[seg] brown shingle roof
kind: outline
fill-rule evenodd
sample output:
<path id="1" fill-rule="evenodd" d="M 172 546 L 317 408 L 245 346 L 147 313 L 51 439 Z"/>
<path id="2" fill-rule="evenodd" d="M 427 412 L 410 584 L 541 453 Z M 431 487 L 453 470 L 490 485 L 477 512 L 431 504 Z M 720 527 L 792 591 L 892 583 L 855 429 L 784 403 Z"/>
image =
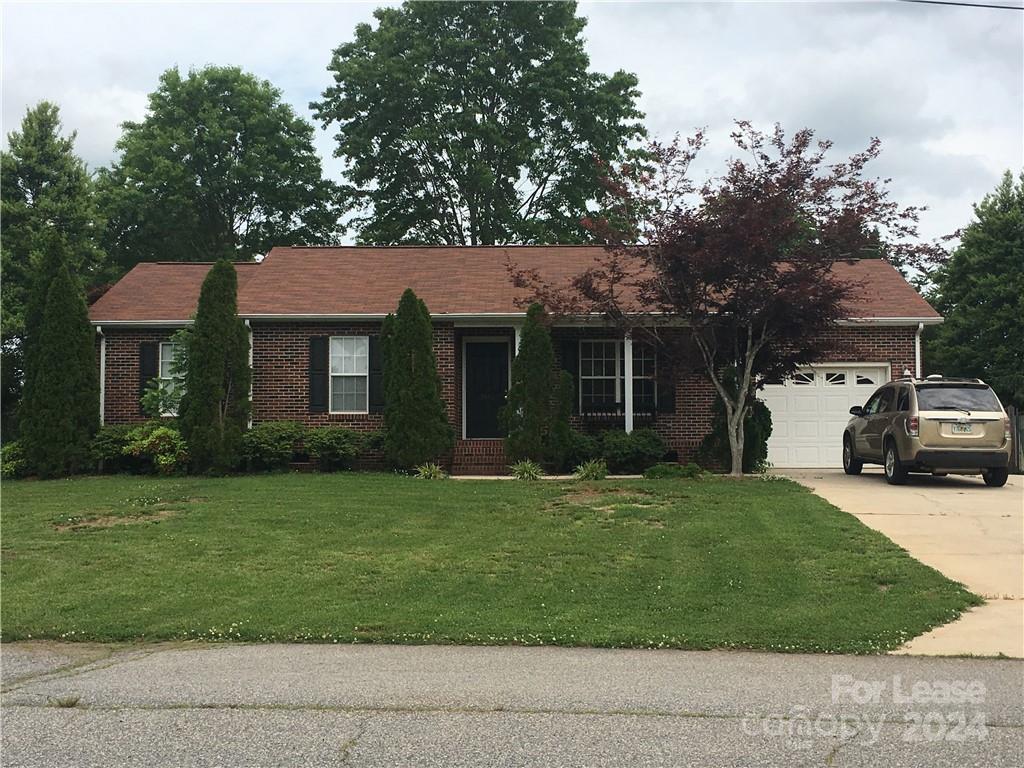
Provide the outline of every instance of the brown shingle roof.
<path id="1" fill-rule="evenodd" d="M 429 247 L 417 246 L 379 247 L 277 247 L 259 264 L 239 264 L 239 311 L 242 316 L 382 315 L 394 310 L 404 289 L 411 286 L 426 303 L 433 315 L 519 314 L 523 311 L 515 301 L 526 296 L 512 286 L 506 266 L 510 259 L 520 268 L 536 268 L 549 283 L 562 283 L 595 263 L 604 250 L 591 246 Z M 140 263 L 90 308 L 93 322 L 187 320 L 195 310 L 200 285 L 210 265 L 185 263 Z M 891 265 L 878 259 L 836 264 L 843 277 L 859 284 L 859 300 L 851 307 L 850 318 L 935 318 L 939 316 Z"/>
<path id="2" fill-rule="evenodd" d="M 94 322 L 124 321 L 147 322 L 169 321 L 176 322 L 188 321 L 195 311 L 202 283 L 212 264 L 206 263 L 151 262 L 138 264 L 97 300 L 90 308 L 90 319 Z M 240 293 L 259 265 L 254 263 L 235 264 L 238 277 Z"/>

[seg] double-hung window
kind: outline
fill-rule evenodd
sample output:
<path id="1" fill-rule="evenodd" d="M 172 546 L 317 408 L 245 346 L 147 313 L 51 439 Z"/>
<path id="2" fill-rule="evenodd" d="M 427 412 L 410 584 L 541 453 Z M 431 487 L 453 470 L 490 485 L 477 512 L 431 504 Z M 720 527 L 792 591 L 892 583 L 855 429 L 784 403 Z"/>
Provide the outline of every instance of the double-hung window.
<path id="1" fill-rule="evenodd" d="M 625 373 L 624 366 L 624 343 L 619 340 L 582 340 L 579 346 L 579 387 L 580 409 L 582 413 L 611 411 L 620 412 L 624 409 Z M 632 346 L 633 364 L 633 412 L 654 412 L 656 405 L 656 352 L 650 345 L 634 342 Z"/>
<path id="2" fill-rule="evenodd" d="M 583 340 L 579 345 L 580 362 L 579 369 L 580 391 L 580 409 L 582 413 L 616 409 L 620 401 L 621 387 L 619 377 L 620 355 L 619 342 L 614 340 L 600 341 Z"/>
<path id="3" fill-rule="evenodd" d="M 633 396 L 635 412 L 654 412 L 656 408 L 657 393 L 656 378 L 656 357 L 654 348 L 650 345 L 633 342 Z"/>
<path id="4" fill-rule="evenodd" d="M 173 342 L 161 342 L 159 348 L 158 385 L 161 391 L 168 395 L 172 395 L 181 384 L 182 376 L 176 369 L 177 345 Z M 167 416 L 173 416 L 177 415 L 172 408 L 161 414 Z"/>
<path id="5" fill-rule="evenodd" d="M 368 388 L 369 366 L 368 356 L 369 340 L 367 336 L 342 336 L 330 338 L 330 412 L 335 413 L 357 413 L 362 414 L 368 412 Z"/>

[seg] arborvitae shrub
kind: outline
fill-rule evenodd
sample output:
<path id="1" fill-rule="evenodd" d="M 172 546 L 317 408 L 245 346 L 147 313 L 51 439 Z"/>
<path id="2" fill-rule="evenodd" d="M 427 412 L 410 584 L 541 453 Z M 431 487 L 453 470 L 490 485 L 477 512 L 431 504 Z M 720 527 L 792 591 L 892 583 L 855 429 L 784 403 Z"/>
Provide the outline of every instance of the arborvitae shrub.
<path id="1" fill-rule="evenodd" d="M 439 459 L 452 449 L 454 436 L 446 414 L 432 341 L 432 327 L 427 307 L 410 288 L 402 296 L 396 313 L 385 318 L 382 331 L 384 406 L 384 451 L 387 461 L 396 468 L 410 469 Z"/>

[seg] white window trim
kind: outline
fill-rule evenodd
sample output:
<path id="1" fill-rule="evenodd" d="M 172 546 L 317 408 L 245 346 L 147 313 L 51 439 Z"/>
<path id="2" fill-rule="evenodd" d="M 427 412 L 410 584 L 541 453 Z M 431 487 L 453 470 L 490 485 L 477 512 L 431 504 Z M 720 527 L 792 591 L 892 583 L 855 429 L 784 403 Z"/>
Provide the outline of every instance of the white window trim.
<path id="1" fill-rule="evenodd" d="M 164 346 L 176 347 L 176 343 L 169 340 L 167 341 L 162 341 L 158 343 L 158 363 L 157 378 L 158 386 L 162 391 L 166 383 L 175 382 L 180 386 L 182 382 L 180 376 L 163 376 L 164 352 Z M 178 415 L 176 410 L 169 409 L 161 412 L 161 416 L 170 417 L 175 417 Z"/>
<path id="2" fill-rule="evenodd" d="M 583 376 L 582 371 L 582 348 L 585 343 L 615 343 L 615 398 L 617 403 L 624 403 L 622 388 L 624 376 L 623 339 L 595 338 L 580 338 L 577 345 L 577 405 L 581 414 L 585 413 L 583 407 L 582 383 L 584 379 L 593 380 L 606 380 L 611 377 L 606 375 L 598 376 Z M 654 351 L 654 374 L 647 376 L 640 376 L 636 375 L 634 366 L 633 380 L 641 379 L 654 381 L 654 411 L 657 412 L 658 402 L 657 371 L 657 352 Z M 634 346 L 644 343 L 633 341 Z"/>
<path id="3" fill-rule="evenodd" d="M 369 357 L 369 335 L 339 335 L 330 337 L 328 343 L 328 412 L 332 415 L 369 415 L 369 376 L 370 372 Z M 334 339 L 364 339 L 367 346 L 367 369 L 365 374 L 334 374 L 331 368 L 332 348 Z M 363 410 L 345 411 L 338 411 L 333 409 L 333 390 L 335 378 L 358 378 L 363 377 L 366 382 L 366 406 Z"/>

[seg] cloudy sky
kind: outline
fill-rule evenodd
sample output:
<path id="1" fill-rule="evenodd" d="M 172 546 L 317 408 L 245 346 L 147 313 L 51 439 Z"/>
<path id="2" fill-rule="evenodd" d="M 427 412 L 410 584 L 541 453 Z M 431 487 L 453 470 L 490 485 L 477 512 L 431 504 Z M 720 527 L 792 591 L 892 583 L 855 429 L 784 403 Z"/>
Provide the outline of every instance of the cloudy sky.
<path id="1" fill-rule="evenodd" d="M 733 118 L 749 119 L 767 128 L 777 121 L 790 131 L 806 126 L 835 141 L 837 155 L 862 149 L 872 135 L 882 138 L 884 153 L 874 172 L 893 178 L 894 195 L 903 203 L 928 205 L 921 232 L 930 239 L 954 230 L 970 221 L 972 203 L 994 187 L 1004 170 L 1024 167 L 1024 12 L 886 2 L 672 3 L 581 3 L 592 66 L 599 71 L 629 70 L 638 74 L 650 133 L 665 137 L 706 125 L 713 140 L 701 169 L 715 168 L 729 154 L 728 134 Z M 17 127 L 27 106 L 45 98 L 60 104 L 66 127 L 78 130 L 78 151 L 93 168 L 111 162 L 121 121 L 141 119 L 160 72 L 175 65 L 184 69 L 210 64 L 237 64 L 273 82 L 302 115 L 330 81 L 326 68 L 332 48 L 351 38 L 356 23 L 369 20 L 378 3 L 4 3 L 2 10 L 2 135 Z M 329 175 L 339 175 L 329 132 L 320 130 L 316 139 Z"/>

